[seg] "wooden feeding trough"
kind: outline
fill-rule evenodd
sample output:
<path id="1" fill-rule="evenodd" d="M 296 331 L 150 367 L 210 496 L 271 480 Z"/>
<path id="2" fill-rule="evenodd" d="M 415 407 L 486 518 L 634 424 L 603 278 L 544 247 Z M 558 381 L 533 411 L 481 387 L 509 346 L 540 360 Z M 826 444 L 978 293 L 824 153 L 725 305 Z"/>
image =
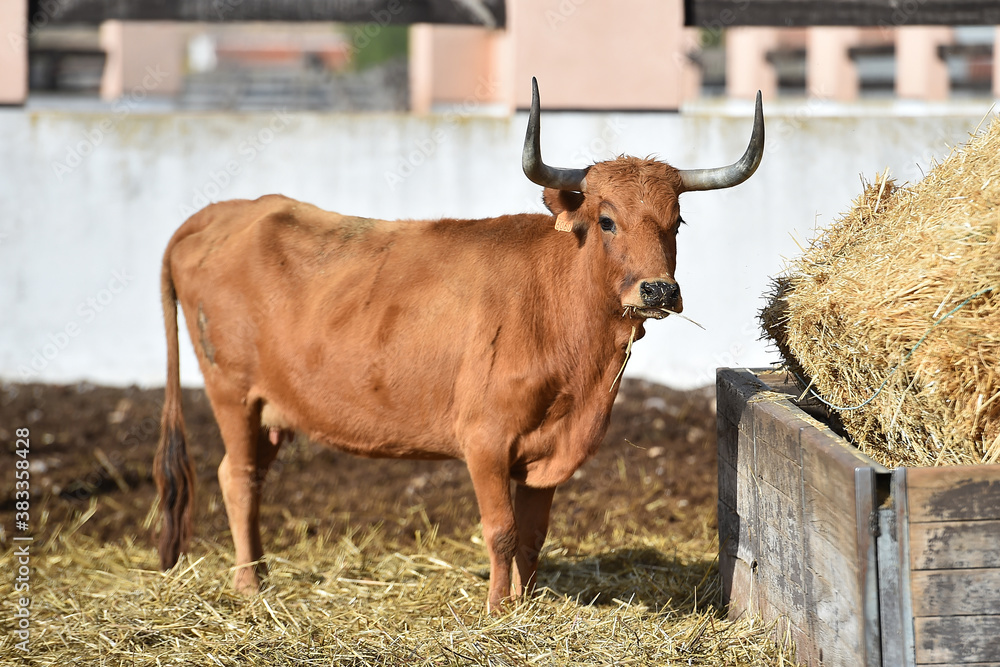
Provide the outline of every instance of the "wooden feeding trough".
<path id="1" fill-rule="evenodd" d="M 799 659 L 807 665 L 879 666 L 954 665 L 1000 666 L 1000 465 L 887 469 L 866 456 L 796 404 L 797 390 L 786 384 L 785 373 L 720 368 L 717 379 L 718 415 L 720 569 L 731 618 L 749 612 L 777 622 L 777 633 L 796 643 Z"/>

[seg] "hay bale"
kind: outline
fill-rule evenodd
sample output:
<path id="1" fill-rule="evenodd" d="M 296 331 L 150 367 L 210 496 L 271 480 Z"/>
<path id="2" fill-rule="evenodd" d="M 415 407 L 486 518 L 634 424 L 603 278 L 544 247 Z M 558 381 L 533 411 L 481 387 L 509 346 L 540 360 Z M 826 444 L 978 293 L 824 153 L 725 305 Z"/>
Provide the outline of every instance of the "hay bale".
<path id="1" fill-rule="evenodd" d="M 1000 457 L 1000 166 L 1000 120 L 994 119 L 989 128 L 955 151 L 913 187 L 899 187 L 884 173 L 866 186 L 849 211 L 815 239 L 804 255 L 791 263 L 787 275 L 777 280 L 760 319 L 768 336 L 775 341 L 792 368 L 826 400 L 842 409 L 837 410 L 850 437 L 862 450 L 886 466 L 993 463 Z"/>

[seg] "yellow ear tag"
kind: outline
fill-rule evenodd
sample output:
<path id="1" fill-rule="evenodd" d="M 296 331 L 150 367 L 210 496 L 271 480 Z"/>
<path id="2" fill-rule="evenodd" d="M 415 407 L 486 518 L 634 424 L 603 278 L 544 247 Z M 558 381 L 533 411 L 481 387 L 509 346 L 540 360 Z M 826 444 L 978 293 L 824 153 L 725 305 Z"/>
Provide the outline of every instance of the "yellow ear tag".
<path id="1" fill-rule="evenodd" d="M 571 232 L 573 228 L 573 223 L 566 211 L 562 211 L 557 217 L 555 227 L 556 231 Z"/>

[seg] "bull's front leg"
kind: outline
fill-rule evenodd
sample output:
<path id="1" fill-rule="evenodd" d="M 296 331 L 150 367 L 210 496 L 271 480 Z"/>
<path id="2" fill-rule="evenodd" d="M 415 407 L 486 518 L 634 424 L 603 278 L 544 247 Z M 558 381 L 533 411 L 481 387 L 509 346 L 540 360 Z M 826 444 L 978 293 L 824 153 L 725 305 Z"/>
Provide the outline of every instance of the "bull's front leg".
<path id="1" fill-rule="evenodd" d="M 519 483 L 516 488 L 514 503 L 515 515 L 519 543 L 514 563 L 512 594 L 517 597 L 533 594 L 536 584 L 536 576 L 539 557 L 547 535 L 551 505 L 556 488 L 533 488 Z"/>
<path id="2" fill-rule="evenodd" d="M 495 614 L 502 613 L 503 603 L 509 596 L 511 588 L 511 566 L 518 547 L 518 532 L 516 527 L 510 490 L 510 477 L 509 462 L 482 453 L 468 455 L 467 461 L 480 512 L 484 536 L 490 560 L 490 573 L 487 612 Z"/>

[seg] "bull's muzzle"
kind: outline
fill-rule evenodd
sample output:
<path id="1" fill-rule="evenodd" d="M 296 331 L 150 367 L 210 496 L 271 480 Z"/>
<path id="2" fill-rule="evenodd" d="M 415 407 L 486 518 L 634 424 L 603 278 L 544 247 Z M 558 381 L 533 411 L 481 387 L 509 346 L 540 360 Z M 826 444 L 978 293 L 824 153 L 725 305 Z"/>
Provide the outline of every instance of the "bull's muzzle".
<path id="1" fill-rule="evenodd" d="M 677 283 L 660 280 L 656 281 L 645 281 L 640 284 L 639 293 L 642 302 L 645 307 L 656 308 L 661 308 L 669 310 L 675 310 L 680 298 L 680 289 Z"/>

